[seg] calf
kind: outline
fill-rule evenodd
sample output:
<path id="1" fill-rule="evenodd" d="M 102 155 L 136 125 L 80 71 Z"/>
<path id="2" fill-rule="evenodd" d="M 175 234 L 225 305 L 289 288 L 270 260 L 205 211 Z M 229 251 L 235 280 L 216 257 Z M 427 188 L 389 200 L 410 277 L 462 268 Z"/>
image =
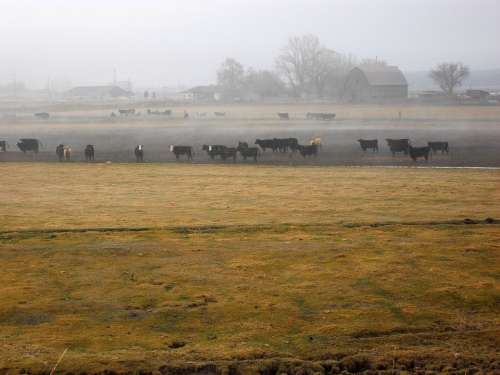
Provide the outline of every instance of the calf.
<path id="1" fill-rule="evenodd" d="M 434 142 L 428 142 L 428 145 L 434 154 L 435 153 L 440 150 L 442 154 L 446 152 L 448 155 L 449 151 L 449 146 L 448 142 L 436 141 Z"/>
<path id="2" fill-rule="evenodd" d="M 408 154 L 409 148 L 409 139 L 386 139 L 387 143 L 389 147 L 393 157 L 397 154 L 396 153 L 402 152 L 406 155 Z"/>
<path id="3" fill-rule="evenodd" d="M 368 149 L 370 149 L 374 151 L 372 152 L 377 152 L 379 151 L 378 146 L 378 141 L 377 139 L 369 140 L 359 139 L 358 141 L 364 153 Z"/>
<path id="4" fill-rule="evenodd" d="M 192 155 L 193 155 L 191 146 L 181 146 L 171 145 L 170 147 L 170 151 L 173 152 L 176 158 L 176 160 L 179 160 L 179 157 L 182 155 L 186 155 L 188 160 L 192 160 Z"/>
<path id="5" fill-rule="evenodd" d="M 429 146 L 421 147 L 415 147 L 409 146 L 409 154 L 412 160 L 416 163 L 417 159 L 423 157 L 427 162 L 429 158 L 430 148 Z"/>

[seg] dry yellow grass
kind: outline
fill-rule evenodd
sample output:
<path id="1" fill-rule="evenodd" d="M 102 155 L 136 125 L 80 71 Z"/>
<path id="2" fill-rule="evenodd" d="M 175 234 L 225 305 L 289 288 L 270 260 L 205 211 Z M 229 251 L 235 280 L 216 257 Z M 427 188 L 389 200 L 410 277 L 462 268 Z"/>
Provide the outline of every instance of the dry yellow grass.
<path id="1" fill-rule="evenodd" d="M 215 361 L 269 357 L 312 359 L 339 358 L 359 352 L 370 358 L 423 358 L 486 361 L 486 367 L 497 356 L 500 288 L 498 283 L 500 230 L 498 224 L 462 225 L 463 218 L 500 218 L 498 171 L 340 168 L 245 167 L 239 166 L 11 164 L 0 166 L 3 179 L 0 194 L 2 205 L 0 244 L 0 294 L 0 368 L 49 370 L 65 347 L 69 347 L 59 371 L 153 369 L 172 361 Z M 124 232 L 109 231 L 63 232 L 80 228 L 125 228 Z M 178 348 L 170 347 L 175 342 L 186 344 Z"/>

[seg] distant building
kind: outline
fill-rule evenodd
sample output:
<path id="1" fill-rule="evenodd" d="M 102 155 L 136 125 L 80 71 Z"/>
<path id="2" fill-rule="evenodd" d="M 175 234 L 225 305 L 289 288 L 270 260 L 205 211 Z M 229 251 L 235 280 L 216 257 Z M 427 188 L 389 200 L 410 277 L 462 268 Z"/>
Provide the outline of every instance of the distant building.
<path id="1" fill-rule="evenodd" d="M 221 100 L 221 95 L 219 90 L 217 86 L 213 85 L 206 86 L 197 86 L 190 89 L 182 92 L 184 100 L 189 101 L 197 102 L 202 101 L 217 101 Z"/>
<path id="2" fill-rule="evenodd" d="M 483 100 L 487 101 L 490 97 L 490 92 L 488 91 L 476 89 L 468 89 L 465 93 L 465 95 L 473 99 L 482 100 Z"/>
<path id="3" fill-rule="evenodd" d="M 348 75 L 345 82 L 342 97 L 344 101 L 353 102 L 372 102 L 396 100 L 408 98 L 408 84 L 404 75 L 396 66 L 378 66 L 369 68 L 359 67 L 353 68 Z"/>
<path id="4" fill-rule="evenodd" d="M 132 92 L 125 90 L 117 86 L 108 85 L 106 86 L 85 86 L 75 87 L 71 89 L 64 94 L 65 97 L 75 99 L 98 100 L 112 99 L 121 98 L 129 98 L 133 96 Z"/>

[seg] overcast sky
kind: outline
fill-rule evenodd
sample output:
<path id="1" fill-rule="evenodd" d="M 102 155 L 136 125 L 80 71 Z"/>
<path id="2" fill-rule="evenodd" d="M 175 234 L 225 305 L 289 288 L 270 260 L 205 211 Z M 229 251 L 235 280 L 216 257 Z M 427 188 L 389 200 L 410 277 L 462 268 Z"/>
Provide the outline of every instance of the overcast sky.
<path id="1" fill-rule="evenodd" d="M 260 68 L 274 68 L 274 58 L 290 36 L 310 33 L 318 35 L 324 45 L 339 52 L 353 54 L 359 57 L 382 58 L 406 71 L 424 70 L 441 61 L 462 61 L 474 69 L 500 68 L 500 0 L 135 0 L 0 0 L 0 83 L 11 81 L 16 77 L 31 86 L 43 87 L 49 79 L 57 81 L 70 80 L 74 85 L 107 83 L 112 81 L 115 67 L 119 79 L 131 79 L 136 86 L 193 85 L 213 82 L 218 64 L 227 56 L 235 58 L 245 65 Z"/>

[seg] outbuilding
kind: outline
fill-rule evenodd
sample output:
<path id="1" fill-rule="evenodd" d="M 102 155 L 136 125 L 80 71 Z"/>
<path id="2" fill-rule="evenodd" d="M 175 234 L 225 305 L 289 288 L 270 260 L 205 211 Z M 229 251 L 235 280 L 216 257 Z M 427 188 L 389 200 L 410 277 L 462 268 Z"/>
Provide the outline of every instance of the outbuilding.
<path id="1" fill-rule="evenodd" d="M 351 70 L 348 75 L 345 82 L 342 97 L 344 101 L 357 103 L 362 102 L 375 102 L 408 99 L 408 83 L 403 73 L 395 66 L 377 66 L 375 67 L 356 67 Z"/>

